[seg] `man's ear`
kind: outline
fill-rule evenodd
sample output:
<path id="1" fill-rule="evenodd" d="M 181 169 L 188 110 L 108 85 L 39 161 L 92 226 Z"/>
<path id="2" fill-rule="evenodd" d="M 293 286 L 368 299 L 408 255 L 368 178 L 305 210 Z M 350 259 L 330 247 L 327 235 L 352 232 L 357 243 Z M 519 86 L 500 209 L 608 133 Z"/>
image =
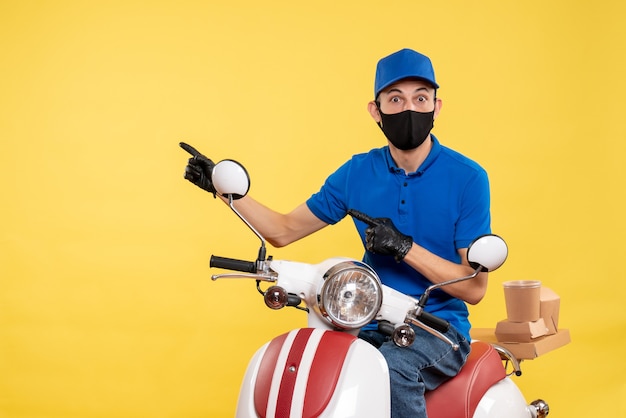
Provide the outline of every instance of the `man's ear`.
<path id="1" fill-rule="evenodd" d="M 370 101 L 368 104 L 368 110 L 370 114 L 375 121 L 376 123 L 380 123 L 381 119 L 381 117 L 378 108 L 375 101 Z"/>
<path id="2" fill-rule="evenodd" d="M 436 119 L 443 105 L 443 103 L 441 99 L 440 98 L 436 98 L 435 107 L 434 119 Z"/>

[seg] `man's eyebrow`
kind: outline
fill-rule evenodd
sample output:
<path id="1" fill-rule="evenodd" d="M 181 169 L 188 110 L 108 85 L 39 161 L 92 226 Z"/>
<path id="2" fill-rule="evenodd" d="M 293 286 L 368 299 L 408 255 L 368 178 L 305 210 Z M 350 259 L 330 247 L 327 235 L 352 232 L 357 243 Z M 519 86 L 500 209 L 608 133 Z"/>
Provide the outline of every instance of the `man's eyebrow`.
<path id="1" fill-rule="evenodd" d="M 399 93 L 403 93 L 403 91 L 398 88 L 391 88 L 384 93 L 389 94 L 396 92 Z M 414 93 L 424 91 L 429 92 L 429 89 L 426 87 L 420 87 L 416 89 L 415 88 Z"/>

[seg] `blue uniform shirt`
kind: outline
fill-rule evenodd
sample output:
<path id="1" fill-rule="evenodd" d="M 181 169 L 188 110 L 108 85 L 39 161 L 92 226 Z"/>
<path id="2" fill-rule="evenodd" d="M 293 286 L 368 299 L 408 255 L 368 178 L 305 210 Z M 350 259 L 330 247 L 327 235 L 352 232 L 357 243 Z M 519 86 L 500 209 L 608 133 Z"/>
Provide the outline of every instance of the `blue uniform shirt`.
<path id="1" fill-rule="evenodd" d="M 435 136 L 431 134 L 432 148 L 428 156 L 416 172 L 406 174 L 395 165 L 387 146 L 354 156 L 328 177 L 321 189 L 307 200 L 307 206 L 320 219 L 329 224 L 335 224 L 346 216 L 348 209 L 355 209 L 375 218 L 382 217 L 390 218 L 399 231 L 412 237 L 414 242 L 440 257 L 456 263 L 461 262 L 457 250 L 468 246 L 475 238 L 490 232 L 490 198 L 488 177 L 484 169 L 468 158 L 440 144 Z M 366 251 L 363 260 L 375 270 L 384 284 L 406 294 L 418 297 L 432 283 L 405 263 L 397 263 L 393 257 L 379 255 Z M 464 302 L 447 294 L 440 289 L 432 293 L 426 310 L 448 321 L 469 340 L 468 310 Z M 355 224 L 363 242 L 367 225 L 356 220 Z"/>

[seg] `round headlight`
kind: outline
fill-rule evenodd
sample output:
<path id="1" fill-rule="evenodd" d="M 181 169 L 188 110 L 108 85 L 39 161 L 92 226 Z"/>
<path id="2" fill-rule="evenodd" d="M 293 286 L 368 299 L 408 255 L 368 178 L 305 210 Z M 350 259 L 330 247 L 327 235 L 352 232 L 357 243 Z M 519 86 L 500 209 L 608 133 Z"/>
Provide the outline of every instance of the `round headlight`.
<path id="1" fill-rule="evenodd" d="M 366 264 L 355 261 L 342 261 L 331 268 L 325 273 L 323 282 L 318 297 L 320 313 L 337 328 L 346 329 L 360 328 L 373 320 L 382 304 L 382 291 L 380 280 L 374 271 Z"/>

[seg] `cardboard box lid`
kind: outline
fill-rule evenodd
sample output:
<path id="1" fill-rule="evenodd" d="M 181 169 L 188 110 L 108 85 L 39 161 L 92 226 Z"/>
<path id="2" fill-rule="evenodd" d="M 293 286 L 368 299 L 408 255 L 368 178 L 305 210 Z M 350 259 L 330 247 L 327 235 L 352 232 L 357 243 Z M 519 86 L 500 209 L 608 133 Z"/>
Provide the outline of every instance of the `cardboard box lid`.
<path id="1" fill-rule="evenodd" d="M 519 360 L 531 360 L 563 346 L 571 342 L 570 334 L 568 329 L 561 329 L 555 334 L 542 337 L 526 343 L 518 343 L 512 342 L 506 343 L 497 341 L 494 328 L 472 328 L 470 333 L 473 340 L 479 340 L 494 344 L 499 345 L 507 349 Z"/>
<path id="2" fill-rule="evenodd" d="M 540 290 L 540 301 L 549 301 L 560 300 L 560 299 L 559 295 L 555 293 L 552 289 L 542 286 Z"/>
<path id="3" fill-rule="evenodd" d="M 498 341 L 503 342 L 530 342 L 537 338 L 544 336 L 548 333 L 548 329 L 543 318 L 533 322 L 513 322 L 506 320 L 501 321 L 496 324 L 495 335 Z"/>

